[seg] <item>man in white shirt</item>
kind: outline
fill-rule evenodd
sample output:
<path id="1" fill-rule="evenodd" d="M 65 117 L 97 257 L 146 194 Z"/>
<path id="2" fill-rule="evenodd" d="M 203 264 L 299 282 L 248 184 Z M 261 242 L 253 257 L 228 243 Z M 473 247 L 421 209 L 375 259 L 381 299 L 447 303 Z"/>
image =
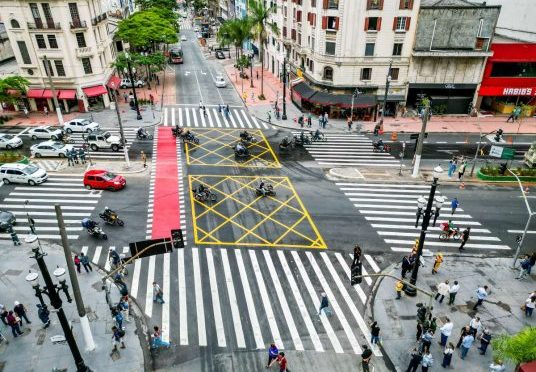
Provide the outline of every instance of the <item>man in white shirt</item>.
<path id="1" fill-rule="evenodd" d="M 487 297 L 488 293 L 487 294 L 488 286 L 484 285 L 486 286 L 480 287 L 476 290 L 477 301 L 473 308 L 474 311 L 476 311 L 478 306 L 480 306 L 483 302 L 486 297 Z"/>
<path id="2" fill-rule="evenodd" d="M 456 295 L 460 288 L 460 286 L 458 283 L 458 281 L 454 281 L 454 283 L 451 287 L 450 285 L 449 294 L 449 300 L 448 305 L 453 305 L 455 300 Z"/>
<path id="3" fill-rule="evenodd" d="M 453 327 L 453 324 L 447 316 L 446 321 L 446 322 L 440 329 L 441 334 L 441 338 L 440 345 L 442 346 L 446 346 L 447 340 L 450 335 L 451 335 Z"/>
<path id="4" fill-rule="evenodd" d="M 476 340 L 476 337 L 477 333 L 481 330 L 482 324 L 479 317 L 477 316 L 475 316 L 470 322 L 470 330 Z"/>

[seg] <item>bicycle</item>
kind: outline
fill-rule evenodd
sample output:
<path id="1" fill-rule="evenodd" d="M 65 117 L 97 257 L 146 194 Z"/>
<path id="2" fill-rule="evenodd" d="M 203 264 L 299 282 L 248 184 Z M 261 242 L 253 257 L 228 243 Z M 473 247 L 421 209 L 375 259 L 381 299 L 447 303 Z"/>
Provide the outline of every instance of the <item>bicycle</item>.
<path id="1" fill-rule="evenodd" d="M 444 230 L 440 232 L 439 237 L 440 241 L 447 241 L 451 239 L 458 241 L 461 237 L 462 235 L 459 230 L 459 228 L 456 228 L 448 231 L 444 231 Z"/>

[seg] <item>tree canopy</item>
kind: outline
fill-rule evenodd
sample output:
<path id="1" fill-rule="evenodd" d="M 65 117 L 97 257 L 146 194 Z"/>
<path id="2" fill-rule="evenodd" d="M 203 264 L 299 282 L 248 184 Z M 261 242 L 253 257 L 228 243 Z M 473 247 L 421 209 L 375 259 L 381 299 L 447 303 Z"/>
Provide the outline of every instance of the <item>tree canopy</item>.
<path id="1" fill-rule="evenodd" d="M 536 327 L 528 327 L 513 335 L 502 334 L 495 337 L 491 342 L 493 350 L 493 354 L 495 358 L 511 362 L 516 365 L 525 362 L 536 360 Z"/>
<path id="2" fill-rule="evenodd" d="M 127 42 L 134 48 L 151 48 L 153 51 L 158 43 L 172 44 L 178 41 L 177 33 L 178 29 L 176 17 L 170 19 L 165 16 L 171 11 L 159 8 L 152 8 L 147 10 L 137 12 L 128 18 L 119 22 L 118 29 L 116 36 L 120 39 Z"/>
<path id="3" fill-rule="evenodd" d="M 142 67 L 149 68 L 150 72 L 157 72 L 163 70 L 165 67 L 166 62 L 166 58 L 161 52 L 157 52 L 152 54 L 129 53 L 129 57 L 131 61 L 131 65 L 137 68 L 140 72 L 144 71 L 140 68 Z M 112 64 L 117 70 L 122 72 L 127 66 L 127 62 L 125 53 L 120 53 Z"/>
<path id="4" fill-rule="evenodd" d="M 142 10 L 146 10 L 152 8 L 159 8 L 173 10 L 177 9 L 178 7 L 176 0 L 137 0 L 136 2 L 139 6 L 141 11 Z"/>
<path id="5" fill-rule="evenodd" d="M 29 81 L 22 77 L 18 76 L 9 76 L 0 80 L 0 102 L 5 102 L 12 103 L 17 101 L 18 97 L 10 93 L 10 91 L 17 91 L 23 94 L 28 90 Z"/>

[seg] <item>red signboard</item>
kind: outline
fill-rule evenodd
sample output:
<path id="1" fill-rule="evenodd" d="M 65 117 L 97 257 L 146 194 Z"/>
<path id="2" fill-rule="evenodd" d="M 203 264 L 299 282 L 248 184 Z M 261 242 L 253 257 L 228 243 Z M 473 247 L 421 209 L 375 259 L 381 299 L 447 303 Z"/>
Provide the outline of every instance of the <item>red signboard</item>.
<path id="1" fill-rule="evenodd" d="M 480 96 L 536 96 L 536 86 L 530 87 L 525 87 L 491 86 L 481 86 L 479 93 Z"/>

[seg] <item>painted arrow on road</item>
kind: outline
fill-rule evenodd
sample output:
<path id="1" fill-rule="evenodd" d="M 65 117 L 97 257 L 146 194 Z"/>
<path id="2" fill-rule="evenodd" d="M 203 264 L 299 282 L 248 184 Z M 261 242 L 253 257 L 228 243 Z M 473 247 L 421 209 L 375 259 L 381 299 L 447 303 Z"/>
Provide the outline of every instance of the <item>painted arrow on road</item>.
<path id="1" fill-rule="evenodd" d="M 185 71 L 184 75 L 187 76 L 191 73 L 189 71 Z"/>

